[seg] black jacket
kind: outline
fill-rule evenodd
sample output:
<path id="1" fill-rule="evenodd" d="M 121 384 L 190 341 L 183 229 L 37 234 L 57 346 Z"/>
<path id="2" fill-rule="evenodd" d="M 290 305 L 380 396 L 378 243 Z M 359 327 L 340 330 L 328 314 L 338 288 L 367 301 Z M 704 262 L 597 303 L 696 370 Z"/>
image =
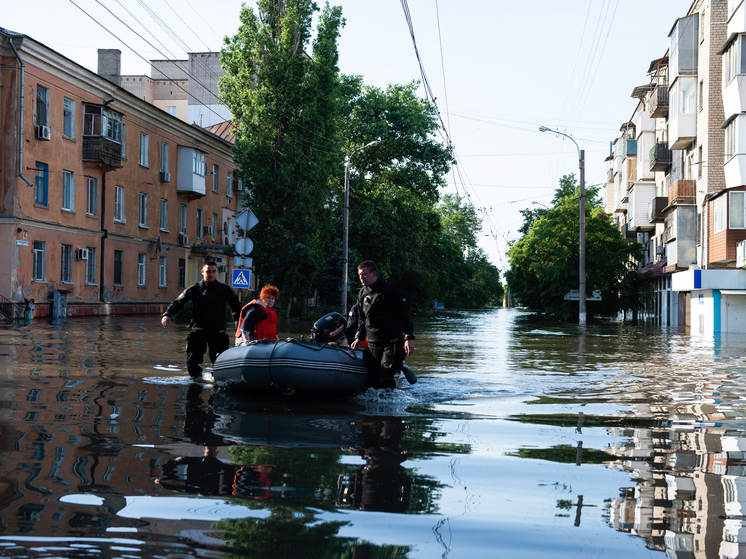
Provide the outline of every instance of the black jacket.
<path id="1" fill-rule="evenodd" d="M 367 338 L 369 345 L 386 345 L 404 339 L 415 339 L 413 323 L 409 317 L 405 298 L 393 284 L 379 278 L 370 286 L 363 287 L 359 292 L 357 301 L 358 319 L 358 327 L 356 338 L 361 339 Z"/>
<path id="2" fill-rule="evenodd" d="M 241 306 L 238 298 L 231 288 L 217 281 L 209 283 L 202 280 L 183 291 L 169 306 L 163 316 L 173 317 L 189 300 L 193 302 L 192 314 L 189 328 L 197 330 L 221 331 L 226 329 L 225 316 L 225 303 L 231 307 L 234 321 L 238 320 Z"/>

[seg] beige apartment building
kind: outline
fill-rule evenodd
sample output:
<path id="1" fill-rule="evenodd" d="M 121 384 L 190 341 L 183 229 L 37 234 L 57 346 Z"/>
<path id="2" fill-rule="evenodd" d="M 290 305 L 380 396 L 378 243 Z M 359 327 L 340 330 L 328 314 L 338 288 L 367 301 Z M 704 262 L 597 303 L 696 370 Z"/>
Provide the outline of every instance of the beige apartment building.
<path id="1" fill-rule="evenodd" d="M 686 14 L 672 22 L 669 51 L 652 60 L 648 71 L 650 82 L 635 88 L 631 96 L 639 100 L 629 121 L 621 126 L 622 133 L 613 143 L 607 187 L 607 209 L 621 229 L 644 245 L 644 257 L 640 267 L 643 301 L 642 318 L 661 325 L 686 326 L 699 333 L 746 332 L 746 252 L 746 129 L 746 86 L 743 82 L 746 70 L 746 6 L 742 0 L 695 0 Z"/>
<path id="2" fill-rule="evenodd" d="M 206 258 L 218 260 L 221 281 L 230 281 L 230 262 L 224 251 L 230 243 L 240 186 L 233 162 L 231 142 L 158 106 L 120 87 L 120 51 L 100 50 L 98 75 L 27 36 L 0 28 L 0 126 L 2 130 L 0 154 L 0 259 L 7 263 L 0 271 L 0 307 L 15 314 L 25 298 L 36 300 L 36 316 L 68 316 L 123 313 L 160 312 L 184 287 L 199 279 L 199 269 Z M 178 80 L 168 86 L 179 92 Z"/>

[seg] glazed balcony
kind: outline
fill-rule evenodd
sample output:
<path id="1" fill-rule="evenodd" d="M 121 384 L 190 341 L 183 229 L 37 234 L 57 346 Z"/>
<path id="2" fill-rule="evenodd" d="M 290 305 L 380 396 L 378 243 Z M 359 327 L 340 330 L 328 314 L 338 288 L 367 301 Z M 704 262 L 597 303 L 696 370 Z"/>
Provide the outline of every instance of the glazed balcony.
<path id="1" fill-rule="evenodd" d="M 650 171 L 665 171 L 672 165 L 672 157 L 671 150 L 669 150 L 666 142 L 659 142 L 654 145 L 649 154 L 650 164 Z"/>
<path id="2" fill-rule="evenodd" d="M 653 118 L 664 118 L 668 116 L 669 110 L 669 93 L 668 86 L 663 86 L 657 85 L 649 97 L 649 115 Z"/>
<path id="3" fill-rule="evenodd" d="M 681 179 L 673 182 L 669 187 L 668 200 L 668 205 L 691 204 L 695 204 L 695 186 L 696 184 L 694 180 L 687 180 Z"/>
<path id="4" fill-rule="evenodd" d="M 668 203 L 668 197 L 655 197 L 649 202 L 648 209 L 648 215 L 649 223 L 656 223 L 664 221 L 664 215 L 663 210 L 667 207 Z"/>

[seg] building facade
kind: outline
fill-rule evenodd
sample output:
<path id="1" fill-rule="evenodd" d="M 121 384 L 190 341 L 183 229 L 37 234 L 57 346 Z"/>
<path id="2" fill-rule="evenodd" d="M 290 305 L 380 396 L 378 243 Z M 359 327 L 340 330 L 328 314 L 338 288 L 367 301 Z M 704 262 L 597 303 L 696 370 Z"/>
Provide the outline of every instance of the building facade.
<path id="1" fill-rule="evenodd" d="M 746 6 L 742 0 L 694 0 L 687 14 L 675 21 L 670 32 L 670 50 L 662 57 L 652 61 L 649 69 L 650 83 L 635 88 L 631 95 L 639 101 L 630 121 L 622 126 L 622 135 L 613 142 L 607 188 L 607 208 L 621 229 L 633 236 L 645 247 L 640 269 L 641 289 L 643 297 L 642 319 L 663 325 L 688 326 L 699 333 L 746 332 L 746 272 L 743 259 L 746 230 L 746 107 L 746 54 L 741 45 L 746 46 Z"/>
<path id="2" fill-rule="evenodd" d="M 0 272 L 0 297 L 17 303 L 35 298 L 37 316 L 65 316 L 126 313 L 158 312 L 186 286 L 200 278 L 199 270 L 207 257 L 218 261 L 221 282 L 230 279 L 230 263 L 224 251 L 232 241 L 233 219 L 238 206 L 239 184 L 233 162 L 231 142 L 201 127 L 189 123 L 120 87 L 119 51 L 99 50 L 99 72 L 95 74 L 25 35 L 0 29 L 0 126 L 3 130 L 0 152 L 0 258 L 7 263 Z"/>

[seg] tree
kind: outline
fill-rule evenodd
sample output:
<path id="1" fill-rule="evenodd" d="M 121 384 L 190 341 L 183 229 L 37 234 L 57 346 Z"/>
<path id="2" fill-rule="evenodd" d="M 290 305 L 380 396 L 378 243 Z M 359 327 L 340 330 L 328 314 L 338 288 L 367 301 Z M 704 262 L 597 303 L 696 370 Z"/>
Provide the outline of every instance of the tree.
<path id="1" fill-rule="evenodd" d="M 578 228 L 579 216 L 578 192 L 574 175 L 566 175 L 561 181 L 553 207 L 538 216 L 524 214 L 524 219 L 531 219 L 528 232 L 509 248 L 510 268 L 506 274 L 510 290 L 522 304 L 534 311 L 567 321 L 578 313 L 577 302 L 564 300 L 565 293 L 579 286 Z M 610 315 L 637 305 L 636 277 L 636 262 L 642 257 L 640 244 L 625 238 L 603 211 L 595 189 L 589 189 L 586 207 L 586 292 L 601 291 L 602 302 L 588 301 L 588 315 Z"/>
<path id="2" fill-rule="evenodd" d="M 262 280 L 277 284 L 287 302 L 298 296 L 307 296 L 310 282 L 301 280 L 300 276 L 314 272 L 324 241 L 332 235 L 329 196 L 330 187 L 337 183 L 342 161 L 340 125 L 345 112 L 346 82 L 339 75 L 337 45 L 340 29 L 344 24 L 340 8 L 326 5 L 320 14 L 311 53 L 306 52 L 312 37 L 312 18 L 319 8 L 311 0 L 257 0 L 257 14 L 244 5 L 241 12 L 241 24 L 236 35 L 226 39 L 220 58 L 227 75 L 220 80 L 222 98 L 234 117 L 236 143 L 234 153 L 247 189 L 246 202 L 259 219 L 259 223 L 251 232 L 256 244 L 254 255 Z"/>

